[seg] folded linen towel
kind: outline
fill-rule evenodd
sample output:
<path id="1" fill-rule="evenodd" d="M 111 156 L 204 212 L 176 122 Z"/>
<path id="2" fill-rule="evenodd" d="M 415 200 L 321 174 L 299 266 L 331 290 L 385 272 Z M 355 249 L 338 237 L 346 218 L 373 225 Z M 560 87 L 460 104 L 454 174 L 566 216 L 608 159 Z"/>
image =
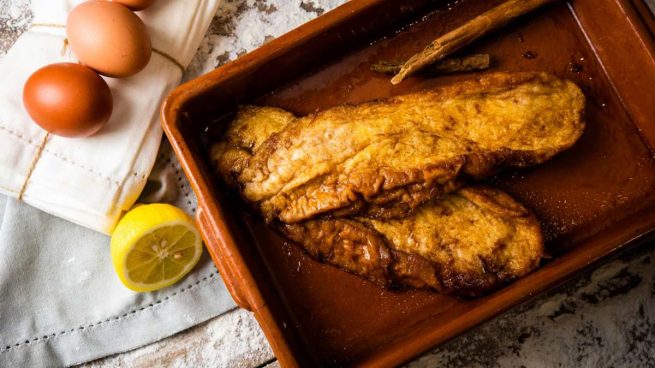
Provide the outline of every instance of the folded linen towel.
<path id="1" fill-rule="evenodd" d="M 175 285 L 152 293 L 135 293 L 125 288 L 115 275 L 107 249 L 108 237 L 47 214 L 13 199 L 0 195 L 0 296 L 0 367 L 62 367 L 77 364 L 151 343 L 207 320 L 234 308 L 234 304 L 206 251 L 194 271 Z"/>
<path id="2" fill-rule="evenodd" d="M 97 231 L 110 233 L 123 212 L 130 208 L 143 188 L 156 157 L 162 133 L 159 121 L 159 107 L 163 98 L 181 79 L 183 70 L 190 62 L 219 5 L 220 0 L 159 0 L 151 7 L 138 13 L 148 28 L 154 49 L 150 62 L 143 71 L 131 77 L 120 79 L 105 78 L 111 89 L 114 100 L 114 109 L 108 124 L 99 132 L 88 138 L 65 138 L 49 134 L 31 121 L 22 104 L 22 87 L 31 73 L 50 63 L 76 60 L 65 46 L 65 23 L 68 12 L 83 0 L 32 0 L 33 19 L 31 28 L 20 37 L 0 62 L 0 75 L 4 79 L 0 87 L 0 193 L 17 198 L 44 211 Z"/>

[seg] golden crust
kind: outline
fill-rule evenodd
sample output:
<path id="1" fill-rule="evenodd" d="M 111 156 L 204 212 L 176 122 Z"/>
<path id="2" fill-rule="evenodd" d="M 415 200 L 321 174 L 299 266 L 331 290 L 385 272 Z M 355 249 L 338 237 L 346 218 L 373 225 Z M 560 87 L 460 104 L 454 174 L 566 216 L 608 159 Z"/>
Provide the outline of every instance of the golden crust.
<path id="1" fill-rule="evenodd" d="M 374 220 L 367 218 L 341 219 L 320 219 L 291 224 L 280 224 L 279 229 L 285 236 L 298 243 L 315 259 L 328 263 L 385 287 L 429 288 L 445 293 L 463 296 L 476 296 L 490 291 L 527 274 L 538 266 L 543 253 L 543 241 L 539 224 L 534 215 L 505 193 L 489 187 L 475 186 L 463 188 L 443 196 L 434 202 L 423 206 L 413 214 L 402 219 L 388 220 Z"/>
<path id="2" fill-rule="evenodd" d="M 459 187 L 462 175 L 480 177 L 488 175 L 503 167 L 523 167 L 538 164 L 569 147 L 579 138 L 584 129 L 583 115 L 584 97 L 575 84 L 544 73 L 498 73 L 446 87 L 353 106 L 340 106 L 298 119 L 282 109 L 249 106 L 242 109 L 222 140 L 212 148 L 212 157 L 220 174 L 228 184 L 239 189 L 244 199 L 253 204 L 267 219 L 293 223 L 323 215 L 341 216 L 358 215 L 380 218 L 396 218 L 412 213 L 423 203 Z"/>

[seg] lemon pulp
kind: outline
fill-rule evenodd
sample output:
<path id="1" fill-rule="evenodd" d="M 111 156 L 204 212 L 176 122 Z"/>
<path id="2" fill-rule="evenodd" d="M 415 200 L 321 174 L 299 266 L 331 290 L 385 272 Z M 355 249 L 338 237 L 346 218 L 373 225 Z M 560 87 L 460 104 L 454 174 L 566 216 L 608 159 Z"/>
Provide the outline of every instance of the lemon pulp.
<path id="1" fill-rule="evenodd" d="M 150 204 L 137 207 L 126 214 L 117 226 L 113 234 L 111 243 L 112 261 L 117 274 L 125 286 L 135 291 L 152 291 L 174 284 L 191 270 L 198 261 L 202 250 L 200 237 L 191 218 L 178 208 L 165 204 Z"/>

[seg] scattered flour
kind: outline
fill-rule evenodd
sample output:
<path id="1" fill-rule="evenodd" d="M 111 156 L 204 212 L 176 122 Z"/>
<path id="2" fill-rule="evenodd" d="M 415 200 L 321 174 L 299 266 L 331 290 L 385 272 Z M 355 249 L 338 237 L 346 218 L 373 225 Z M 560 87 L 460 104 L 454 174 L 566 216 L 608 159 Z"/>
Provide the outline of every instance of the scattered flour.
<path id="1" fill-rule="evenodd" d="M 259 0 L 225 0 L 213 20 L 208 33 L 203 40 L 200 47 L 185 74 L 184 79 L 188 80 L 205 73 L 254 49 L 266 42 L 285 33 L 294 28 L 343 3 L 343 0 L 318 0 L 312 1 L 290 0 L 265 1 Z"/>
<path id="2" fill-rule="evenodd" d="M 30 8 L 31 0 L 0 0 L 0 56 L 3 56 L 21 34 L 27 29 L 31 22 L 32 18 L 32 14 Z"/>

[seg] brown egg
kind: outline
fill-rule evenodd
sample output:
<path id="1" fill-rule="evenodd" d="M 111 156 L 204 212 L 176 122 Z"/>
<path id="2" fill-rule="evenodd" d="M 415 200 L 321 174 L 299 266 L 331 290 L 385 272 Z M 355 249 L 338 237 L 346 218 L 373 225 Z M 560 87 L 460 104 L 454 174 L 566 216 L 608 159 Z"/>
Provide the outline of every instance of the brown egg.
<path id="1" fill-rule="evenodd" d="M 114 2 L 120 3 L 126 6 L 132 10 L 135 11 L 143 10 L 153 4 L 155 0 L 111 0 Z"/>
<path id="2" fill-rule="evenodd" d="M 151 55 L 151 41 L 146 28 L 141 19 L 126 7 L 116 2 L 95 0 L 81 3 L 69 13 L 66 28 L 68 42 L 75 56 L 84 64 L 104 75 L 112 77 L 126 77 L 137 73 L 147 65 Z"/>
<path id="3" fill-rule="evenodd" d="M 96 73 L 88 67 L 73 63 L 58 63 L 48 65 L 34 72 L 28 79 L 23 88 L 23 103 L 30 117 L 44 129 L 54 134 L 67 137 L 84 137 L 92 135 L 102 128 L 108 120 L 112 112 L 113 102 L 110 90 L 106 82 Z"/>

